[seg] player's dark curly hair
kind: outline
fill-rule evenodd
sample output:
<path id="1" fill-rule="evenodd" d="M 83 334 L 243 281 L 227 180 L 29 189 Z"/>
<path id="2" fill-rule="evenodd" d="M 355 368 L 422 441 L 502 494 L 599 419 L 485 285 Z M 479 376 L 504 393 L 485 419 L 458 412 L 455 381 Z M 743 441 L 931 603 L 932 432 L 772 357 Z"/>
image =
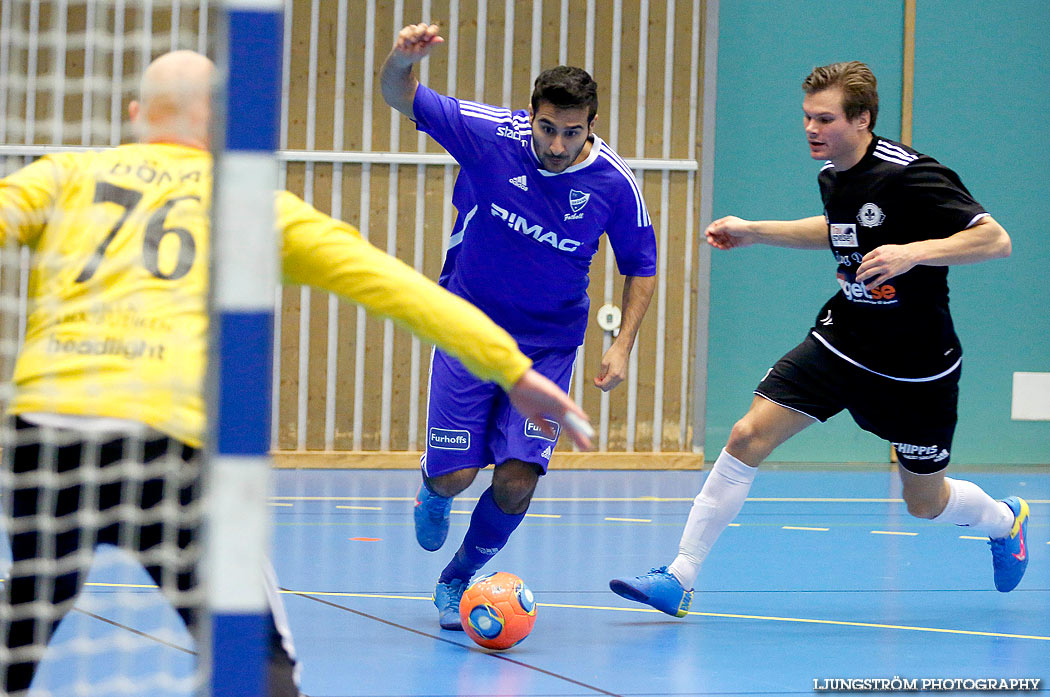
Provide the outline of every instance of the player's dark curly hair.
<path id="1" fill-rule="evenodd" d="M 535 80 L 531 103 L 534 114 L 541 102 L 547 102 L 558 108 L 567 108 L 588 106 L 588 124 L 595 118 L 598 106 L 598 86 L 589 73 L 580 68 L 571 66 L 558 66 L 542 72 Z"/>
<path id="2" fill-rule="evenodd" d="M 840 87 L 843 92 L 843 108 L 846 118 L 852 121 L 865 111 L 870 113 L 869 132 L 874 129 L 878 112 L 878 101 L 877 82 L 873 73 L 867 65 L 858 61 L 835 63 L 815 68 L 802 84 L 803 90 L 809 95 L 833 87 Z"/>

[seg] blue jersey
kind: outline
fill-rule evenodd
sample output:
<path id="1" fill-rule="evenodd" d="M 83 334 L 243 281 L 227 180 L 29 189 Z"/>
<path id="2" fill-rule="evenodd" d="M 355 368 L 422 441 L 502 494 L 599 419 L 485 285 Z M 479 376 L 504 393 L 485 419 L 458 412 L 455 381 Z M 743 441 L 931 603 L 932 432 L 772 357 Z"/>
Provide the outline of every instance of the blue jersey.
<path id="1" fill-rule="evenodd" d="M 637 181 L 624 161 L 596 135 L 587 159 L 558 174 L 544 170 L 534 152 L 528 113 L 449 98 L 421 85 L 415 94 L 414 111 L 418 129 L 429 134 L 456 159 L 460 167 L 452 198 L 458 214 L 439 283 L 476 305 L 524 345 L 542 347 L 574 347 L 582 344 L 588 317 L 588 271 L 602 234 L 607 234 L 621 274 L 628 276 L 652 276 L 657 271 L 655 233 Z"/>

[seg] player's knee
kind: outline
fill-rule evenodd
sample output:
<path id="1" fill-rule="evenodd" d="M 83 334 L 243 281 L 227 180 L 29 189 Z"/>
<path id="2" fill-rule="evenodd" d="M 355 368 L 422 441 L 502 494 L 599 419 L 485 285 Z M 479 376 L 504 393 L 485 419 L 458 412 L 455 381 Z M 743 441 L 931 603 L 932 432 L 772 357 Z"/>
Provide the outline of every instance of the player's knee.
<path id="1" fill-rule="evenodd" d="M 729 439 L 726 445 L 727 450 L 746 462 L 752 462 L 755 458 L 748 458 L 749 454 L 756 450 L 761 450 L 762 437 L 752 420 L 745 416 L 734 424 L 731 430 Z"/>
<path id="2" fill-rule="evenodd" d="M 440 496 L 447 497 L 452 497 L 457 495 L 467 488 L 473 482 L 478 470 L 474 468 L 457 470 L 444 475 L 426 478 L 427 485 L 432 491 Z"/>
<path id="3" fill-rule="evenodd" d="M 534 465 L 527 463 L 515 463 L 517 466 L 506 463 L 498 468 L 493 478 L 492 492 L 495 503 L 503 512 L 512 515 L 517 515 L 527 510 L 538 481 L 538 473 Z"/>

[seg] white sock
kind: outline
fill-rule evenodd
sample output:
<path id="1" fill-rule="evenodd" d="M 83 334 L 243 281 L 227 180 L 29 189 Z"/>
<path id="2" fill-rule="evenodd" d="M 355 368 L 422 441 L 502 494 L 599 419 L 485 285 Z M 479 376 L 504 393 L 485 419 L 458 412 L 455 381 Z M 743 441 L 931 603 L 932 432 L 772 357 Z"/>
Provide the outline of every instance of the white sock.
<path id="1" fill-rule="evenodd" d="M 714 464 L 699 493 L 695 498 L 680 542 L 678 555 L 668 569 L 679 581 L 685 589 L 692 589 L 703 561 L 721 533 L 738 514 L 744 503 L 758 469 L 747 465 L 723 449 Z"/>
<path id="2" fill-rule="evenodd" d="M 987 535 L 992 538 L 1001 538 L 1009 535 L 1014 523 L 1014 512 L 1004 503 L 992 498 L 978 486 L 972 482 L 945 477 L 945 481 L 949 484 L 949 499 L 945 509 L 932 521 L 969 527 L 981 535 Z"/>

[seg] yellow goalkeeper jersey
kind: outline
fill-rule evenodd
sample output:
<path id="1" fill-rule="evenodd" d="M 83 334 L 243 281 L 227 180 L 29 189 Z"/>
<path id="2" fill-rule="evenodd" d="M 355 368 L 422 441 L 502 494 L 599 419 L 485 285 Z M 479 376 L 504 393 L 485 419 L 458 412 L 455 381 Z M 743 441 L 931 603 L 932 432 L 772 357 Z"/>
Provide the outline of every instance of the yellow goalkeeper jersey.
<path id="1" fill-rule="evenodd" d="M 143 422 L 185 443 L 200 447 L 205 427 L 204 378 L 208 319 L 207 297 L 212 159 L 209 153 L 177 144 L 129 144 L 105 151 L 48 155 L 0 181 L 0 245 L 16 241 L 32 249 L 25 339 L 14 369 L 14 395 L 7 411 L 13 414 L 36 412 L 123 418 Z M 276 218 L 282 241 L 282 267 L 286 281 L 314 286 L 338 294 L 396 322 L 461 359 L 478 376 L 509 388 L 531 365 L 510 336 L 477 309 L 361 239 L 355 228 L 322 214 L 289 192 L 276 193 Z"/>

